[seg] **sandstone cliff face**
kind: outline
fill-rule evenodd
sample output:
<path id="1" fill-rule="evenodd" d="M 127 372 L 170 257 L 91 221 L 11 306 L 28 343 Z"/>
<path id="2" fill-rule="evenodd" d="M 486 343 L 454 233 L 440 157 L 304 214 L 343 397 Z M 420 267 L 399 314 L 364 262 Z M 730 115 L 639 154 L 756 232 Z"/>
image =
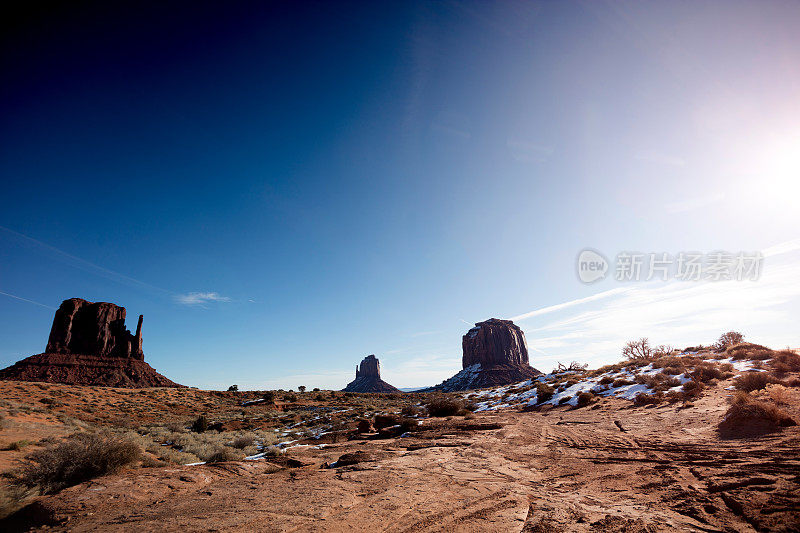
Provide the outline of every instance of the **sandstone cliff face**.
<path id="1" fill-rule="evenodd" d="M 380 364 L 378 359 L 373 355 L 369 355 L 363 359 L 359 366 L 356 369 L 356 378 L 361 377 L 371 377 L 380 378 Z"/>
<path id="2" fill-rule="evenodd" d="M 111 303 L 100 302 L 96 303 L 77 298 L 64 301 L 56 312 L 47 345 L 46 352 L 26 358 L 7 368 L 0 370 L 0 379 L 7 380 L 48 382 L 87 385 L 122 387 L 181 387 L 162 375 L 145 362 L 142 350 L 142 330 L 143 316 L 139 316 L 136 334 L 132 335 L 125 327 L 126 309 Z"/>
<path id="3" fill-rule="evenodd" d="M 143 361 L 141 330 L 143 318 L 140 314 L 136 335 L 132 335 L 125 327 L 126 309 L 111 303 L 102 302 L 94 303 L 78 298 L 73 298 L 64 301 L 56 312 L 45 353 L 93 355 L 103 357 L 132 357 Z"/>
<path id="4" fill-rule="evenodd" d="M 526 341 L 522 330 L 511 321 L 492 318 L 486 321 L 477 323 L 462 337 L 462 369 L 476 364 L 484 366 L 502 365 L 529 365 L 528 354 Z"/>
<path id="5" fill-rule="evenodd" d="M 384 381 L 380 378 L 380 364 L 378 359 L 373 355 L 369 355 L 363 359 L 356 371 L 356 379 L 347 385 L 343 390 L 347 392 L 375 393 L 394 392 L 401 392 L 397 389 Z"/>
<path id="6" fill-rule="evenodd" d="M 523 331 L 511 321 L 492 318 L 483 322 L 476 323 L 462 338 L 462 371 L 432 389 L 446 391 L 465 390 L 516 383 L 534 378 L 542 373 L 529 365 L 527 345 Z"/>

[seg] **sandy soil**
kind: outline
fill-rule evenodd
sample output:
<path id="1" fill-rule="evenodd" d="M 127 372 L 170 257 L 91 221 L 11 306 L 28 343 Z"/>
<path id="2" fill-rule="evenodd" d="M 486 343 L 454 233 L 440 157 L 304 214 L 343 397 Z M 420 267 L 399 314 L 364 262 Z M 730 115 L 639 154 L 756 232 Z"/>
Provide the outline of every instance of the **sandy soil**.
<path id="1" fill-rule="evenodd" d="M 587 531 L 626 532 L 665 531 L 800 531 L 800 427 L 756 438 L 721 440 L 715 429 L 725 410 L 728 392 L 718 387 L 686 409 L 677 404 L 635 408 L 625 400 L 607 399 L 583 409 L 560 407 L 544 412 L 510 411 L 478 414 L 474 419 L 426 420 L 421 431 L 407 437 L 379 440 L 360 439 L 318 447 L 294 447 L 281 459 L 139 469 L 98 479 L 37 500 L 27 515 L 46 522 L 56 531 L 345 531 Z M 354 465 L 329 467 L 343 454 L 359 450 L 365 460 Z"/>

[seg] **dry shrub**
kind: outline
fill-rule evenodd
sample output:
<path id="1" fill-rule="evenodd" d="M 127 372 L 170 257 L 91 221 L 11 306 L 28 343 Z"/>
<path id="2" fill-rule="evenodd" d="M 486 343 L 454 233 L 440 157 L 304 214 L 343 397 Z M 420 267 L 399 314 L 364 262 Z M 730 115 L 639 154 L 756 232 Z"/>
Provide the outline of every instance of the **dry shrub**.
<path id="1" fill-rule="evenodd" d="M 698 362 L 690 374 L 693 380 L 704 383 L 707 383 L 714 379 L 719 380 L 727 379 L 734 376 L 733 366 L 727 363 Z"/>
<path id="2" fill-rule="evenodd" d="M 569 365 L 565 365 L 558 361 L 556 368 L 553 369 L 552 374 L 555 374 L 567 372 L 583 372 L 587 370 L 589 364 L 581 364 L 576 361 L 572 361 Z"/>
<path id="3" fill-rule="evenodd" d="M 31 487 L 38 486 L 41 494 L 49 494 L 94 478 L 116 472 L 123 467 L 141 459 L 141 449 L 131 441 L 114 436 L 89 433 L 78 433 L 59 443 L 34 452 L 27 456 L 28 463 L 24 465 L 19 473 L 18 480 L 21 484 Z"/>
<path id="4" fill-rule="evenodd" d="M 734 360 L 743 360 L 747 359 L 752 360 L 763 360 L 771 358 L 774 352 L 770 349 L 764 346 L 752 343 L 741 343 L 729 347 L 725 350 L 725 354 Z"/>
<path id="5" fill-rule="evenodd" d="M 209 423 L 207 419 L 204 415 L 200 415 L 191 425 L 191 430 L 196 433 L 202 433 L 208 430 L 209 426 Z"/>
<path id="6" fill-rule="evenodd" d="M 790 350 L 782 350 L 782 351 L 774 353 L 772 359 L 769 364 L 772 369 L 776 374 L 783 375 L 789 372 L 796 371 L 800 371 L 800 355 Z"/>
<path id="7" fill-rule="evenodd" d="M 653 394 L 641 393 L 637 394 L 634 398 L 634 406 L 641 406 L 661 403 L 664 399 L 664 394 L 660 391 Z"/>
<path id="8" fill-rule="evenodd" d="M 766 386 L 766 393 L 774 403 L 778 405 L 789 405 L 792 401 L 794 395 L 792 390 L 787 388 L 783 385 L 779 384 L 770 384 Z"/>
<path id="9" fill-rule="evenodd" d="M 462 414 L 465 410 L 464 402 L 459 399 L 444 397 L 438 397 L 429 401 L 426 406 L 428 411 L 428 414 L 433 417 L 441 417 L 452 416 Z"/>
<path id="10" fill-rule="evenodd" d="M 420 407 L 416 405 L 405 405 L 401 410 L 401 414 L 404 416 L 409 417 L 422 415 L 424 410 Z"/>
<path id="11" fill-rule="evenodd" d="M 383 414 L 379 415 L 376 415 L 373 423 L 375 428 L 379 430 L 383 428 L 395 426 L 401 424 L 401 416 L 394 414 Z"/>
<path id="12" fill-rule="evenodd" d="M 769 384 L 776 384 L 782 382 L 770 372 L 746 372 L 734 380 L 734 385 L 737 390 L 748 392 L 763 389 Z"/>
<path id="13" fill-rule="evenodd" d="M 653 356 L 658 358 L 670 355 L 676 349 L 670 345 L 660 345 L 653 349 Z"/>
<path id="14" fill-rule="evenodd" d="M 795 378 L 785 382 L 785 386 L 792 387 L 800 387 L 800 378 Z"/>
<path id="15" fill-rule="evenodd" d="M 542 383 L 538 383 L 536 386 L 537 390 L 537 403 L 542 403 L 547 401 L 551 399 L 555 392 L 554 388 L 546 384 Z"/>
<path id="16" fill-rule="evenodd" d="M 234 439 L 231 444 L 232 447 L 238 449 L 244 449 L 254 445 L 255 439 L 254 435 L 243 435 Z"/>
<path id="17" fill-rule="evenodd" d="M 6 449 L 13 451 L 20 451 L 32 443 L 29 440 L 23 439 L 22 440 L 14 441 L 9 444 Z"/>
<path id="18" fill-rule="evenodd" d="M 601 385 L 607 385 L 613 383 L 614 380 L 615 379 L 609 376 L 604 376 L 597 382 Z"/>
<path id="19" fill-rule="evenodd" d="M 707 349 L 706 347 L 701 344 L 702 345 L 693 346 L 689 346 L 687 347 L 682 351 L 687 352 L 700 352 Z"/>
<path id="20" fill-rule="evenodd" d="M 656 374 L 640 374 L 636 376 L 635 380 L 637 383 L 644 384 L 649 388 L 653 389 L 656 391 L 663 391 L 681 384 L 679 380 L 663 373 L 658 373 Z"/>
<path id="21" fill-rule="evenodd" d="M 771 403 L 755 400 L 747 392 L 737 391 L 725 416 L 718 426 L 721 435 L 730 437 L 754 435 L 778 430 L 783 427 L 798 425 L 787 413 Z"/>
<path id="22" fill-rule="evenodd" d="M 212 463 L 230 461 L 239 461 L 245 458 L 245 453 L 240 450 L 225 446 L 219 449 L 206 460 L 208 463 Z"/>
<path id="23" fill-rule="evenodd" d="M 704 389 L 704 385 L 702 383 L 694 380 L 688 382 L 683 385 L 683 390 L 688 393 L 692 393 L 695 397 L 699 397 L 700 393 Z"/>
<path id="24" fill-rule="evenodd" d="M 685 368 L 684 368 L 680 366 L 667 366 L 662 368 L 662 373 L 674 376 L 682 374 L 685 372 Z"/>
<path id="25" fill-rule="evenodd" d="M 666 355 L 668 356 L 663 356 L 656 359 L 651 363 L 654 368 L 677 367 L 683 366 L 683 361 L 680 356 L 676 356 Z"/>
<path id="26" fill-rule="evenodd" d="M 154 450 L 153 453 L 162 460 L 170 463 L 179 464 L 188 464 L 200 462 L 200 458 L 193 454 L 177 450 L 167 446 L 158 446 L 158 450 Z"/>
<path id="27" fill-rule="evenodd" d="M 577 407 L 584 407 L 590 404 L 594 398 L 594 394 L 587 392 L 580 392 L 577 397 Z"/>
<path id="28" fill-rule="evenodd" d="M 632 385 L 634 382 L 628 380 L 623 378 L 619 378 L 615 380 L 614 380 L 611 386 L 615 388 L 630 385 Z"/>

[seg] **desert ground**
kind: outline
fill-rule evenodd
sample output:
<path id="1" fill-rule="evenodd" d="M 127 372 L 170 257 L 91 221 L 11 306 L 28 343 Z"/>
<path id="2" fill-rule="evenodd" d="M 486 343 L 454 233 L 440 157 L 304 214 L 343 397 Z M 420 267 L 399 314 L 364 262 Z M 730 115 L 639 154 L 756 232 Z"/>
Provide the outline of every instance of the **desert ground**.
<path id="1" fill-rule="evenodd" d="M 593 371 L 568 370 L 509 387 L 447 394 L 357 394 L 328 391 L 222 392 L 191 389 L 119 389 L 22 382 L 0 382 L 3 418 L 0 433 L 0 469 L 5 473 L 5 530 L 92 531 L 527 531 L 534 532 L 589 531 L 620 532 L 680 531 L 684 532 L 800 531 L 800 426 L 749 417 L 720 426 L 735 401 L 778 409 L 787 420 L 800 420 L 799 369 L 770 366 L 771 359 L 756 353 L 753 360 L 686 351 L 666 359 L 626 363 Z M 98 432 L 137 443 L 144 456 L 112 473 L 39 496 L 36 488 L 19 486 L 19 471 L 38 450 L 49 450 L 78 433 Z M 743 380 L 757 374 L 769 375 L 764 387 L 741 392 L 757 385 Z M 201 414 L 210 426 L 200 433 L 191 429 Z M 624 393 L 638 387 L 646 390 L 637 402 Z M 682 390 L 690 379 L 701 382 L 701 391 Z M 678 379 L 660 387 L 660 374 Z M 580 391 L 594 391 L 579 401 Z"/>

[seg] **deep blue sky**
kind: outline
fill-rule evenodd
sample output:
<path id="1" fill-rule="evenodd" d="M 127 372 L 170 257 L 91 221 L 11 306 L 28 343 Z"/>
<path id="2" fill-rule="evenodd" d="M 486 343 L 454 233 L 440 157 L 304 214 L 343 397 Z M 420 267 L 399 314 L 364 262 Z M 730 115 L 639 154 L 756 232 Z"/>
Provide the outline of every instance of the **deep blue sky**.
<path id="1" fill-rule="evenodd" d="M 614 288 L 613 279 L 589 286 L 577 282 L 573 263 L 578 252 L 588 246 L 605 251 L 760 250 L 798 237 L 797 183 L 800 124 L 800 4 L 763 2 L 619 3 L 587 2 L 282 3 L 97 3 L 54 5 L 12 16 L 3 34 L 0 124 L 0 367 L 44 349 L 54 310 L 65 297 L 115 302 L 129 309 L 129 326 L 143 312 L 145 360 L 177 382 L 205 387 L 343 387 L 362 357 L 373 352 L 382 360 L 385 379 L 400 386 L 428 385 L 459 371 L 461 336 L 473 322 L 494 316 L 510 317 Z M 532 363 L 547 371 L 554 360 L 580 357 L 593 362 L 617 357 L 616 341 L 590 349 L 578 328 L 566 335 L 578 344 L 531 352 Z M 708 324 L 709 331 L 726 330 L 732 320 L 776 342 L 797 342 L 770 309 L 770 327 L 760 331 L 749 311 Z M 648 324 L 612 326 L 621 339 L 648 334 Z M 534 319 L 521 320 L 533 349 L 541 339 Z M 665 331 L 661 342 L 678 342 L 683 326 L 675 324 L 674 336 Z"/>

